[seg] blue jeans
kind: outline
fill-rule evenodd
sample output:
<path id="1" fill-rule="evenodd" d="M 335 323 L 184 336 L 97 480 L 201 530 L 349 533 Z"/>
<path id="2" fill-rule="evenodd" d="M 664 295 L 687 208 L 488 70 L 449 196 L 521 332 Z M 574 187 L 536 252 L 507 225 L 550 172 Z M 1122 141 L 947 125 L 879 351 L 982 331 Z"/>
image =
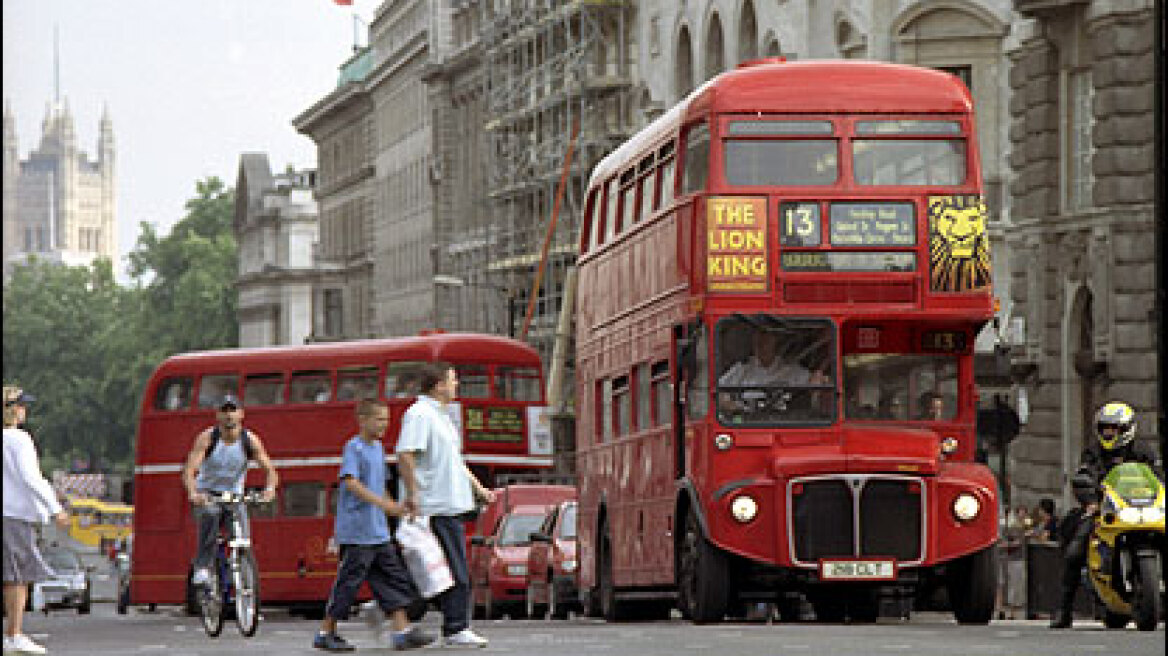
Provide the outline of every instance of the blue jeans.
<path id="1" fill-rule="evenodd" d="M 443 614 L 442 632 L 444 636 L 453 635 L 469 627 L 470 611 L 470 581 L 466 550 L 466 543 L 463 522 L 460 518 L 452 516 L 432 516 L 430 520 L 431 528 L 442 547 L 455 584 L 437 598 Z"/>
<path id="2" fill-rule="evenodd" d="M 370 589 L 382 610 L 389 613 L 408 605 L 416 593 L 408 573 L 395 547 L 387 542 L 382 544 L 368 545 L 344 544 L 340 546 L 341 560 L 326 610 L 329 617 L 339 620 L 345 620 L 362 583 L 368 583 Z"/>

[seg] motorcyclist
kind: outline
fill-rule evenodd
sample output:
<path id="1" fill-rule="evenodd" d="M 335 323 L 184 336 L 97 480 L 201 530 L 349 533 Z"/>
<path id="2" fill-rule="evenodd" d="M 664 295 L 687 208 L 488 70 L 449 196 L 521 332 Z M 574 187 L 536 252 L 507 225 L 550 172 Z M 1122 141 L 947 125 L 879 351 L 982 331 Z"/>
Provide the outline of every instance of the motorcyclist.
<path id="1" fill-rule="evenodd" d="M 1157 477 L 1163 482 L 1164 475 L 1157 457 L 1150 448 L 1135 441 L 1136 429 L 1135 411 L 1128 404 L 1121 402 L 1110 402 L 1101 407 L 1096 414 L 1095 423 L 1098 440 L 1083 450 L 1078 470 L 1072 479 L 1072 489 L 1081 507 L 1069 511 L 1059 527 L 1059 540 L 1063 547 L 1062 593 L 1059 607 L 1049 626 L 1054 629 L 1069 628 L 1072 623 L 1074 599 L 1080 583 L 1082 569 L 1086 563 L 1088 539 L 1093 528 L 1100 501 L 1100 484 L 1114 466 L 1127 462 L 1141 462 L 1151 466 Z"/>

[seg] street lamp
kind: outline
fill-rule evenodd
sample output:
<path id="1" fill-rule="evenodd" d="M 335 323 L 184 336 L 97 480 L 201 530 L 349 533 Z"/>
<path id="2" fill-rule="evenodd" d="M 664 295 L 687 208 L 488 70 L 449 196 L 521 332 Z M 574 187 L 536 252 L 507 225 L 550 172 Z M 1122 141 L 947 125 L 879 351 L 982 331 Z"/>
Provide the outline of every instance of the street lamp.
<path id="1" fill-rule="evenodd" d="M 433 278 L 433 283 L 439 286 L 460 288 L 465 287 L 472 287 L 490 289 L 503 293 L 507 297 L 508 320 L 508 337 L 514 337 L 515 302 L 516 298 L 511 288 L 487 283 L 469 282 L 460 277 L 443 274 L 435 274 Z M 462 309 L 460 305 L 459 312 L 460 318 Z"/>

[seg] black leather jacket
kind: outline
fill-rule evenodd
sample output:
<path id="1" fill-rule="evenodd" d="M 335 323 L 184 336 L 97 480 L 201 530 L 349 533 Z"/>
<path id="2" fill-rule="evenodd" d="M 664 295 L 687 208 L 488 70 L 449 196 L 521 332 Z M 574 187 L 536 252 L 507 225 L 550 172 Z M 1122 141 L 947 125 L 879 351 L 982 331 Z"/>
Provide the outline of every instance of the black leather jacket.
<path id="1" fill-rule="evenodd" d="M 1072 479 L 1072 487 L 1076 498 L 1080 503 L 1097 502 L 1099 498 L 1099 487 L 1102 481 L 1114 466 L 1126 462 L 1142 462 L 1149 465 L 1160 481 L 1164 482 L 1164 474 L 1160 461 L 1150 447 L 1134 440 L 1122 448 L 1110 451 L 1104 450 L 1097 442 L 1082 451 L 1079 468 Z"/>

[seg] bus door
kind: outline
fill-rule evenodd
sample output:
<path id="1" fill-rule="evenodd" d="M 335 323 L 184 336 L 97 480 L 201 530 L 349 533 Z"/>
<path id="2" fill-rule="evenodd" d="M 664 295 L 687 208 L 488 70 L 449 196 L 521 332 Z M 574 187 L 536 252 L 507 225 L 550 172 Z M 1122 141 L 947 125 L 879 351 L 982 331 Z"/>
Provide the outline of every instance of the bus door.
<path id="1" fill-rule="evenodd" d="M 708 428 L 704 420 L 708 413 L 710 394 L 709 347 L 708 332 L 700 319 L 679 328 L 674 333 L 683 335 L 676 343 L 677 363 L 675 377 L 675 478 L 681 479 L 688 475 L 688 463 L 692 462 L 696 445 L 702 444 Z"/>

